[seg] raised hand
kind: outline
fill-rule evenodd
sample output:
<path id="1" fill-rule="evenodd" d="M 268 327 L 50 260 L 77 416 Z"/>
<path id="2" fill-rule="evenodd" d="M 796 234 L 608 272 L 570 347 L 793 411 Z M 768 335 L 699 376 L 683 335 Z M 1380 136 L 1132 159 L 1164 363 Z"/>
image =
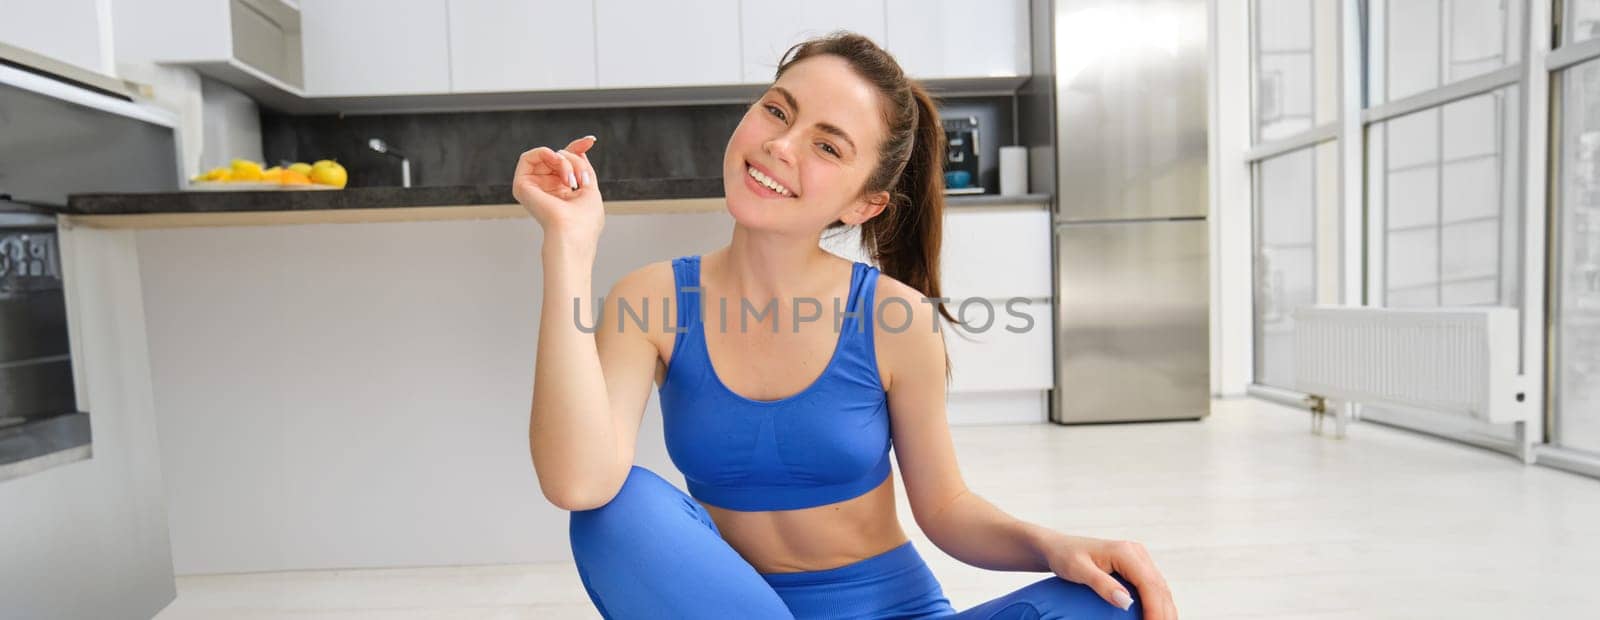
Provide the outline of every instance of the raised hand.
<path id="1" fill-rule="evenodd" d="M 553 239 L 590 248 L 597 246 L 604 220 L 604 211 L 595 171 L 586 154 L 598 140 L 593 136 L 586 136 L 573 141 L 560 151 L 541 146 L 524 152 L 517 162 L 512 183 L 514 197 L 537 221 L 543 230 L 547 244 Z"/>

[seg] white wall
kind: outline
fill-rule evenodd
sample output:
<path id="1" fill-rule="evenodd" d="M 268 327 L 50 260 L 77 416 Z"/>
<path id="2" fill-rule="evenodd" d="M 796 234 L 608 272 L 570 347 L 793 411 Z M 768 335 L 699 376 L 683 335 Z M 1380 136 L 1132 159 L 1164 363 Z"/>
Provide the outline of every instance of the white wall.
<path id="1" fill-rule="evenodd" d="M 177 574 L 314 568 L 568 561 L 567 513 L 546 503 L 537 485 L 526 440 L 539 311 L 539 230 L 531 219 L 164 230 L 139 232 L 140 270 L 144 282 L 152 372 Z M 593 274 L 594 294 L 602 296 L 621 275 L 650 261 L 715 249 L 731 235 L 732 220 L 724 211 L 711 214 L 607 217 L 602 257 Z M 683 481 L 666 456 L 657 405 L 652 395 L 639 441 L 637 462 L 680 485 Z"/>
<path id="2" fill-rule="evenodd" d="M 1248 3 L 1211 1 L 1211 56 L 1210 79 L 1212 98 L 1210 134 L 1211 160 L 1212 265 L 1211 390 L 1218 395 L 1242 395 L 1253 378 L 1252 253 L 1250 170 L 1243 157 L 1249 147 L 1250 111 Z"/>
<path id="3" fill-rule="evenodd" d="M 140 287 L 132 233 L 78 229 L 62 233 L 61 241 L 79 406 L 91 413 L 92 458 L 0 483 L 0 594 L 0 615 L 8 619 L 148 618 L 176 598 L 156 437 L 156 416 L 149 389 Z"/>
<path id="4" fill-rule="evenodd" d="M 259 109 L 254 100 L 228 84 L 201 77 L 202 113 L 202 145 L 198 167 L 202 170 L 228 165 L 236 157 L 260 162 L 264 160 Z"/>

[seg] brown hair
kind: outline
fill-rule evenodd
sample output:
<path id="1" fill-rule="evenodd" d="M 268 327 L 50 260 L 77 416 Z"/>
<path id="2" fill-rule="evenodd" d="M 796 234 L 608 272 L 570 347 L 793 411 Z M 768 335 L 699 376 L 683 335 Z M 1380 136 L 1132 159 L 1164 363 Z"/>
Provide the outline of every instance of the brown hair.
<path id="1" fill-rule="evenodd" d="M 881 146 L 881 160 L 862 188 L 862 195 L 883 191 L 890 192 L 890 201 L 884 212 L 861 224 L 861 247 L 876 261 L 881 271 L 921 292 L 928 299 L 941 296 L 939 268 L 944 202 L 943 164 L 946 157 L 945 135 L 935 103 L 919 83 L 907 77 L 896 60 L 868 37 L 845 31 L 838 31 L 794 45 L 786 51 L 776 70 L 775 80 L 797 61 L 827 53 L 844 59 L 856 74 L 877 88 L 882 96 L 887 135 Z M 934 302 L 937 313 L 955 324 L 960 324 L 942 302 Z M 841 220 L 827 226 L 829 230 L 846 226 Z M 949 356 L 946 352 L 946 379 L 950 376 Z"/>

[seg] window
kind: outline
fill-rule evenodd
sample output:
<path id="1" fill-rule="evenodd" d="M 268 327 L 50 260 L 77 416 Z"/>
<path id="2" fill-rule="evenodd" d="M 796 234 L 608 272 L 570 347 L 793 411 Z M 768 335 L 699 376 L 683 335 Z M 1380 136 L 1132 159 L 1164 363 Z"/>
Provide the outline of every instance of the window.
<path id="1" fill-rule="evenodd" d="M 1600 60 L 1591 60 L 1565 70 L 1561 86 L 1562 132 L 1560 140 L 1560 181 L 1557 211 L 1553 217 L 1556 232 L 1550 247 L 1554 261 L 1553 293 L 1554 346 L 1553 439 L 1558 446 L 1600 455 Z"/>
<path id="2" fill-rule="evenodd" d="M 1520 3 L 1492 0 L 1379 0 L 1372 3 L 1372 30 L 1369 34 L 1369 106 L 1398 100 L 1519 63 Z"/>
<path id="3" fill-rule="evenodd" d="M 1331 138 L 1333 124 L 1338 118 L 1338 49 L 1340 1 L 1336 0 L 1257 0 L 1253 5 L 1254 39 L 1253 55 L 1255 117 L 1252 126 L 1254 144 L 1268 149 L 1251 154 L 1254 203 L 1253 290 L 1254 384 L 1285 389 L 1293 388 L 1293 311 L 1318 302 L 1319 264 L 1336 260 L 1336 243 L 1323 243 L 1318 223 L 1327 212 L 1337 213 L 1340 190 L 1337 141 Z"/>
<path id="4" fill-rule="evenodd" d="M 1255 307 L 1255 383 L 1290 390 L 1293 386 L 1294 356 L 1292 314 L 1295 308 L 1315 303 L 1317 288 L 1317 213 L 1323 208 L 1331 208 L 1337 197 L 1337 150 L 1333 141 L 1297 150 L 1263 160 L 1255 166 L 1256 202 Z"/>
<path id="5" fill-rule="evenodd" d="M 1595 38 L 1600 35 L 1600 0 L 1566 0 L 1567 10 L 1566 26 L 1563 38 L 1566 43 L 1573 43 Z"/>
<path id="6" fill-rule="evenodd" d="M 1337 1 L 1328 0 L 1273 0 L 1256 4 L 1257 29 L 1255 50 L 1256 94 L 1255 142 L 1268 142 L 1291 137 L 1337 119 L 1336 81 L 1337 61 L 1335 50 Z"/>
<path id="7" fill-rule="evenodd" d="M 1373 124 L 1368 130 L 1369 206 L 1385 215 L 1383 244 L 1382 305 L 1389 307 L 1520 305 L 1520 184 L 1518 180 L 1518 88 L 1512 86 Z"/>

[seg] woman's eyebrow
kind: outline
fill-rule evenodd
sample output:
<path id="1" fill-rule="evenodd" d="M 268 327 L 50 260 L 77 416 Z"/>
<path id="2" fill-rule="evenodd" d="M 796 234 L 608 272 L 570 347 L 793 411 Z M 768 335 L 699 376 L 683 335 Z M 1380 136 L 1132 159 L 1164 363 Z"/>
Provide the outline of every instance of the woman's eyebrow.
<path id="1" fill-rule="evenodd" d="M 852 150 L 857 150 L 854 142 L 844 130 L 833 124 L 832 123 L 817 123 L 818 128 L 826 133 L 837 137 L 847 143 Z M 777 91 L 784 99 L 790 108 L 794 110 L 797 116 L 800 111 L 800 107 L 792 93 L 786 89 L 780 86 L 773 86 L 772 90 Z"/>

